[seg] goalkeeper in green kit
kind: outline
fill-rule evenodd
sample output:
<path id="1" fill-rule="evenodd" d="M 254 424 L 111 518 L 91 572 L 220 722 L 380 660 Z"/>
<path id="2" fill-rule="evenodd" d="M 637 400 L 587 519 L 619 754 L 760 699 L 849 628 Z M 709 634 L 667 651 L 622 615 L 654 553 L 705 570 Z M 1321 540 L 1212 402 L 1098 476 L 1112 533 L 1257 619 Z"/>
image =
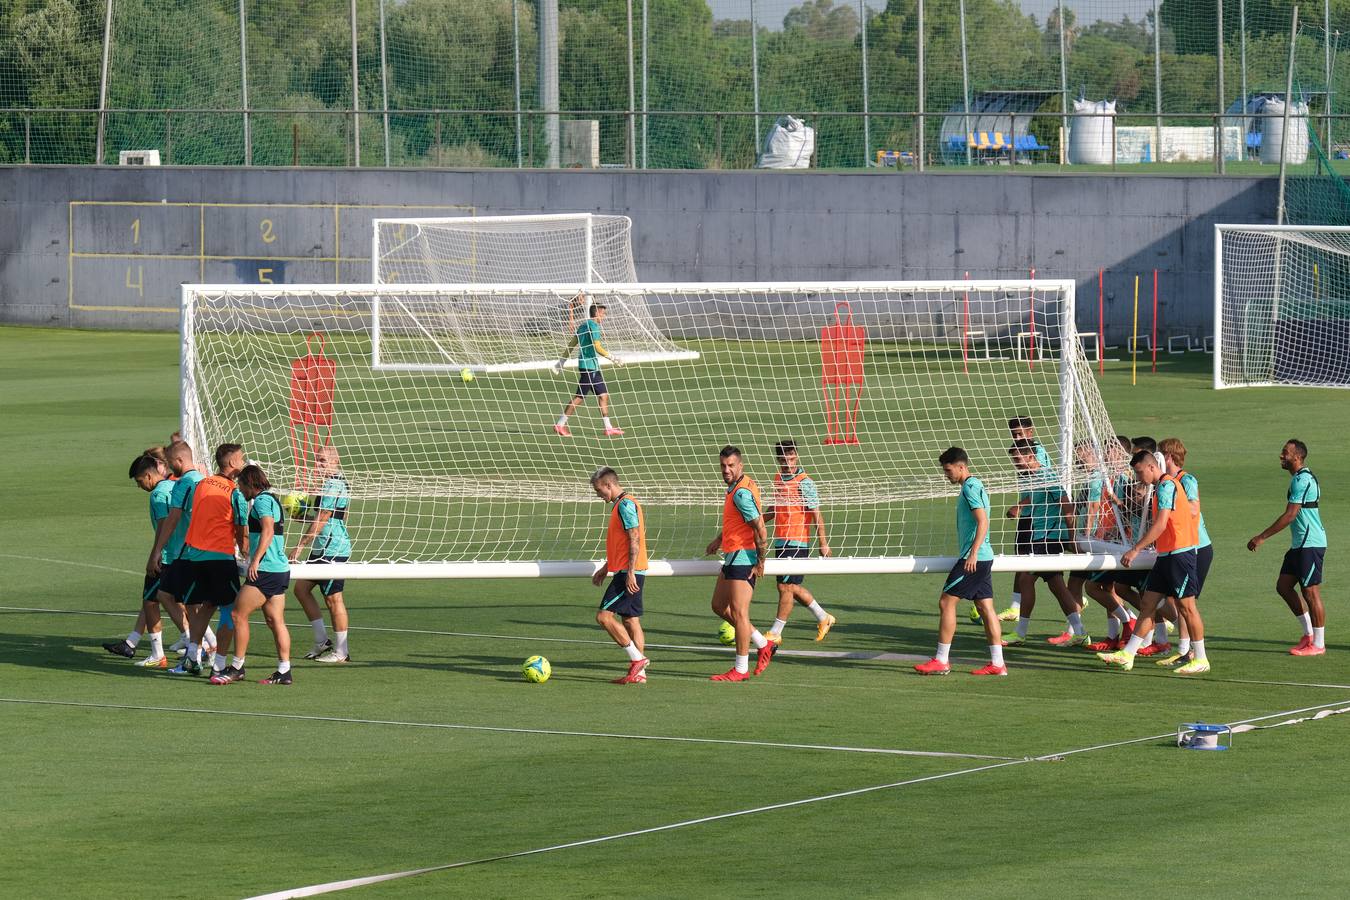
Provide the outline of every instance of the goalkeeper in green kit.
<path id="1" fill-rule="evenodd" d="M 603 421 L 605 436 L 623 436 L 623 430 L 614 425 L 609 417 L 608 392 L 600 368 L 599 356 L 603 356 L 618 366 L 621 362 L 601 345 L 601 325 L 608 308 L 602 303 L 591 303 L 588 310 L 589 316 L 576 330 L 565 351 L 554 367 L 557 372 L 561 372 L 574 347 L 578 349 L 578 384 L 576 391 L 554 426 L 554 431 L 563 438 L 572 436 L 567 424 L 570 417 L 583 402 L 587 393 L 592 393 L 597 397 Z M 580 293 L 572 302 L 578 306 L 585 305 L 586 294 Z"/>

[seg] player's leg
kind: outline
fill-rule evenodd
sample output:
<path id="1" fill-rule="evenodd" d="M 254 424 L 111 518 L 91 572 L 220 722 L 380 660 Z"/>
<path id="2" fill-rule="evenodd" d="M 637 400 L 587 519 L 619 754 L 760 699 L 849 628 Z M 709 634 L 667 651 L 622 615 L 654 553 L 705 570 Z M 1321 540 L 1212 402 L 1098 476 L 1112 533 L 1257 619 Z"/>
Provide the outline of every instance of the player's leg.
<path id="1" fill-rule="evenodd" d="M 294 584 L 294 593 L 313 631 L 314 647 L 304 655 L 304 659 L 313 659 L 334 648 L 328 635 L 322 612 L 313 594 L 319 582 L 305 579 L 297 579 Z"/>
<path id="2" fill-rule="evenodd" d="M 1090 639 L 1087 635 L 1081 617 L 1081 602 L 1078 596 L 1070 591 L 1061 572 L 1044 573 L 1043 577 L 1052 594 L 1057 600 L 1066 620 L 1068 631 L 1057 638 L 1048 639 L 1050 644 L 1057 646 L 1076 646 L 1090 643 Z"/>
<path id="3" fill-rule="evenodd" d="M 639 616 L 629 616 L 623 618 L 623 623 L 629 634 L 633 643 L 637 648 L 640 654 L 645 655 L 645 633 L 642 627 Z"/>
<path id="4" fill-rule="evenodd" d="M 1015 633 L 1015 637 L 1008 640 L 1009 645 L 1021 645 L 1025 643 L 1036 601 L 1036 582 L 1038 578 L 1036 573 L 1019 572 L 1014 575 L 1015 590 L 1019 601 Z"/>
<path id="5" fill-rule="evenodd" d="M 733 600 L 734 596 L 733 586 L 737 583 L 728 579 L 726 569 L 731 567 L 724 566 L 722 571 L 718 574 L 711 603 L 712 611 L 735 628 L 735 661 L 732 669 L 726 673 L 712 676 L 712 680 L 725 681 L 740 681 L 748 679 L 749 627 L 738 627 Z"/>
<path id="6" fill-rule="evenodd" d="M 555 432 L 562 436 L 570 437 L 571 433 L 567 426 L 568 421 L 584 401 L 584 395 L 587 390 L 588 386 L 583 372 L 578 372 L 579 382 L 574 396 L 569 400 L 554 427 Z"/>
<path id="7" fill-rule="evenodd" d="M 151 644 L 150 654 L 137 665 L 144 667 L 160 668 L 167 667 L 163 641 L 163 630 L 161 612 L 161 606 L 158 599 L 160 593 L 157 589 L 150 592 L 150 596 L 143 605 L 143 611 L 146 621 L 147 636 Z"/>
<path id="8" fill-rule="evenodd" d="M 639 574 L 633 576 L 638 590 L 634 593 L 628 593 L 628 572 L 621 571 L 615 573 L 604 594 L 597 615 L 597 621 L 624 651 L 629 661 L 629 668 L 626 674 L 613 681 L 618 684 L 645 683 L 645 670 L 649 663 L 642 652 L 645 641 L 638 618 L 642 613 L 642 593 L 646 576 Z M 629 630 L 629 624 L 636 629 L 636 634 Z"/>
<path id="9" fill-rule="evenodd" d="M 775 619 L 765 638 L 776 643 L 781 642 L 781 635 L 791 614 L 792 609 L 796 602 L 794 586 L 789 580 L 792 576 L 780 575 L 775 578 L 778 598 L 778 604 Z"/>
<path id="10" fill-rule="evenodd" d="M 135 650 L 147 628 L 144 601 L 138 614 L 135 625 L 126 638 L 120 640 L 102 643 L 102 647 L 109 653 L 129 659 L 135 657 Z"/>
<path id="11" fill-rule="evenodd" d="M 242 679 L 245 674 L 246 657 L 251 637 L 250 616 L 264 604 L 266 598 L 256 585 L 246 584 L 241 589 L 230 607 L 233 656 L 226 665 L 221 666 L 214 671 L 210 680 L 212 684 L 220 685 L 229 684 Z M 225 650 L 218 645 L 218 660 L 225 656 Z"/>
<path id="12" fill-rule="evenodd" d="M 289 678 L 291 671 L 290 657 L 291 641 L 288 628 L 284 620 L 285 592 L 282 590 L 266 599 L 262 607 L 265 621 L 273 634 L 277 652 L 278 664 L 272 679 Z"/>
<path id="13" fill-rule="evenodd" d="M 798 579 L 793 594 L 794 600 L 807 608 L 815 618 L 817 623 L 817 630 L 816 641 L 822 641 L 838 621 L 822 607 L 809 590 L 803 585 L 804 576 L 798 575 L 793 577 Z"/>
<path id="14" fill-rule="evenodd" d="M 974 603 L 980 613 L 983 623 L 990 654 L 990 662 L 988 666 L 974 670 L 971 674 L 982 675 L 1006 675 L 1006 667 L 1003 655 L 1003 643 L 1000 624 L 994 610 L 994 599 L 990 596 L 976 599 Z"/>
<path id="15" fill-rule="evenodd" d="M 1313 625 L 1311 615 L 1299 591 L 1299 574 L 1297 570 L 1299 562 L 1296 551 L 1291 550 L 1287 554 L 1276 584 L 1276 590 L 1302 627 L 1303 636 L 1291 651 L 1305 649 L 1313 644 Z"/>
<path id="16" fill-rule="evenodd" d="M 914 665 L 915 671 L 922 675 L 947 675 L 950 671 L 949 654 L 956 630 L 956 612 L 959 599 L 956 595 L 944 591 L 939 598 L 939 619 L 936 651 L 934 657 L 926 662 Z M 957 567 L 963 567 L 962 563 L 958 562 Z"/>
<path id="17" fill-rule="evenodd" d="M 1189 642 L 1187 650 L 1191 656 L 1189 660 L 1185 658 L 1185 654 L 1179 654 L 1177 660 L 1179 664 L 1174 670 L 1177 674 L 1187 675 L 1202 674 L 1209 671 L 1209 667 L 1204 640 L 1204 626 L 1194 597 L 1176 599 L 1180 622 L 1184 623 Z"/>
<path id="18" fill-rule="evenodd" d="M 349 623 L 344 594 L 345 580 L 322 581 L 318 585 L 330 613 L 333 629 L 333 646 L 316 657 L 315 661 L 327 663 L 345 663 L 349 661 L 349 646 L 348 639 Z"/>
<path id="19" fill-rule="evenodd" d="M 1124 648 L 1119 651 L 1108 653 L 1097 653 L 1098 657 L 1107 663 L 1117 665 L 1127 671 L 1131 670 L 1138 651 L 1148 638 L 1153 627 L 1156 608 L 1163 598 L 1162 594 L 1151 587 L 1146 589 L 1141 599 L 1140 613 L 1135 625 L 1134 632 L 1129 637 Z"/>
<path id="20" fill-rule="evenodd" d="M 604 389 L 603 381 L 600 381 L 600 391 L 597 395 L 599 405 L 605 434 L 608 436 L 622 436 L 625 432 L 611 421 L 609 410 L 609 394 Z"/>
<path id="21" fill-rule="evenodd" d="M 198 596 L 197 585 L 194 577 L 189 584 L 182 601 L 188 614 L 189 634 L 188 645 L 184 656 L 178 666 L 169 670 L 172 675 L 198 675 L 201 670 L 201 642 L 206 631 L 211 616 L 215 611 L 213 606 L 205 601 L 204 597 Z"/>

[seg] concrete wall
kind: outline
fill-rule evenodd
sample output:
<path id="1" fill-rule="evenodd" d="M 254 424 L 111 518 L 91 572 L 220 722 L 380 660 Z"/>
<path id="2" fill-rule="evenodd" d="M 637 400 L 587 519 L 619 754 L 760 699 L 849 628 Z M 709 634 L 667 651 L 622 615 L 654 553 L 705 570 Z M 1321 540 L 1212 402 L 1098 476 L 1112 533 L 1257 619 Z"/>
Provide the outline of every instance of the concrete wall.
<path id="1" fill-rule="evenodd" d="M 585 211 L 628 214 L 634 221 L 634 249 L 639 275 L 650 281 L 911 279 L 1010 276 L 1069 277 L 1079 280 L 1080 328 L 1096 330 L 1097 270 L 1105 268 L 1107 340 L 1118 343 L 1130 325 L 1133 275 L 1140 274 L 1143 318 L 1151 323 L 1151 271 L 1160 270 L 1160 334 L 1212 334 L 1212 226 L 1217 222 L 1271 223 L 1277 186 L 1274 179 L 1150 176 L 1057 175 L 731 172 L 315 170 L 96 167 L 0 168 L 0 321 L 77 327 L 176 328 L 180 282 L 320 282 L 369 280 L 370 218 L 405 214 L 409 205 L 442 215 Z"/>

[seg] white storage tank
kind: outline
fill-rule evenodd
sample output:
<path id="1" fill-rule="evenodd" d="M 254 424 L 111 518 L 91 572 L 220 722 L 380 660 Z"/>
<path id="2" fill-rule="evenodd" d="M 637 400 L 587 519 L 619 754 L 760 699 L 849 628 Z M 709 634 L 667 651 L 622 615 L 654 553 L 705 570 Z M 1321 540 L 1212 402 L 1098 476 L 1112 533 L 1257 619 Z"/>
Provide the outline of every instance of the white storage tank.
<path id="1" fill-rule="evenodd" d="M 1091 101 L 1081 99 L 1074 101 L 1074 115 L 1070 128 L 1068 156 L 1070 164 L 1109 164 L 1113 163 L 1114 149 L 1113 121 L 1116 110 L 1116 101 Z"/>
<path id="2" fill-rule="evenodd" d="M 1267 98 L 1264 103 L 1261 112 L 1262 137 L 1260 151 L 1260 161 L 1264 164 L 1280 164 L 1284 133 L 1285 101 L 1278 98 Z M 1306 163 L 1309 151 L 1308 126 L 1308 105 L 1304 102 L 1295 102 L 1289 110 L 1290 141 L 1285 162 L 1292 165 Z"/>

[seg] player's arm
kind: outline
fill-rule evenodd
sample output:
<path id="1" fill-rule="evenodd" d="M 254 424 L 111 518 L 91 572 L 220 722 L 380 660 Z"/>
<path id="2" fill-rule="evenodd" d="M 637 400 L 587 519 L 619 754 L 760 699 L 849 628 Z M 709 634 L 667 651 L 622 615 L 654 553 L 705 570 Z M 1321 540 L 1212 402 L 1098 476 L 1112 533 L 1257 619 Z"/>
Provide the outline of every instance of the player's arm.
<path id="1" fill-rule="evenodd" d="M 555 369 L 560 370 L 564 367 L 566 360 L 570 357 L 572 352 L 578 345 L 579 341 L 579 337 L 574 334 L 568 343 L 564 352 L 559 358 L 555 365 Z"/>
<path id="2" fill-rule="evenodd" d="M 1289 502 L 1284 512 L 1269 526 L 1250 540 L 1247 545 L 1249 551 L 1256 551 L 1263 542 L 1286 528 L 1293 522 L 1302 508 L 1302 503 Z"/>
<path id="3" fill-rule="evenodd" d="M 1017 518 L 1021 515 L 1022 511 L 1030 502 L 1030 496 L 1025 493 L 1019 495 L 1019 500 L 1013 506 L 1009 507 L 1005 514 L 1007 518 Z"/>
<path id="4" fill-rule="evenodd" d="M 711 555 L 717 553 L 720 548 L 722 540 L 722 532 L 720 529 L 711 541 L 710 541 L 705 550 L 705 555 Z"/>
<path id="5" fill-rule="evenodd" d="M 257 547 L 249 560 L 247 575 L 250 580 L 256 580 L 258 576 L 258 566 L 270 545 L 274 535 L 275 527 L 275 519 L 269 515 L 260 516 L 261 526 L 260 536 Z"/>
<path id="6" fill-rule="evenodd" d="M 1165 530 L 1173 511 L 1160 505 L 1157 518 L 1153 521 L 1150 527 L 1134 546 L 1121 557 L 1121 563 L 1128 567 L 1143 549 L 1155 543 Z"/>
<path id="7" fill-rule="evenodd" d="M 160 521 L 156 529 L 155 540 L 146 567 L 147 573 L 152 576 L 157 576 L 161 569 L 161 555 L 168 542 L 171 535 L 181 519 L 182 510 L 178 508 L 172 508 L 166 517 Z"/>
<path id="8" fill-rule="evenodd" d="M 1060 510 L 1066 526 L 1071 533 L 1074 529 L 1077 519 L 1073 503 L 1069 499 L 1066 494 L 1061 493 L 1059 503 Z"/>
<path id="9" fill-rule="evenodd" d="M 625 529 L 628 539 L 628 557 L 630 562 L 627 573 L 626 590 L 628 594 L 636 594 L 639 590 L 635 572 L 635 564 L 639 557 L 640 541 L 640 526 Z"/>
<path id="10" fill-rule="evenodd" d="M 979 548 L 983 546 L 989 531 L 989 516 L 983 506 L 975 506 L 971 510 L 976 522 L 976 529 L 971 548 L 964 561 L 964 570 L 969 573 L 975 572 L 977 568 L 977 560 Z"/>
<path id="11" fill-rule="evenodd" d="M 306 532 L 302 534 L 290 556 L 291 562 L 298 562 L 304 549 L 314 541 L 326 525 L 332 514 L 331 510 L 321 508 L 317 510 Z"/>
<path id="12" fill-rule="evenodd" d="M 757 556 L 757 561 L 753 571 L 757 578 L 763 575 L 768 552 L 768 534 L 762 514 L 749 523 L 754 533 Z"/>
<path id="13" fill-rule="evenodd" d="M 824 520 L 821 512 L 818 508 L 806 510 L 806 517 L 808 524 L 814 527 L 821 557 L 828 557 L 832 555 L 826 533 Z M 764 518 L 771 518 L 772 510 Z"/>

